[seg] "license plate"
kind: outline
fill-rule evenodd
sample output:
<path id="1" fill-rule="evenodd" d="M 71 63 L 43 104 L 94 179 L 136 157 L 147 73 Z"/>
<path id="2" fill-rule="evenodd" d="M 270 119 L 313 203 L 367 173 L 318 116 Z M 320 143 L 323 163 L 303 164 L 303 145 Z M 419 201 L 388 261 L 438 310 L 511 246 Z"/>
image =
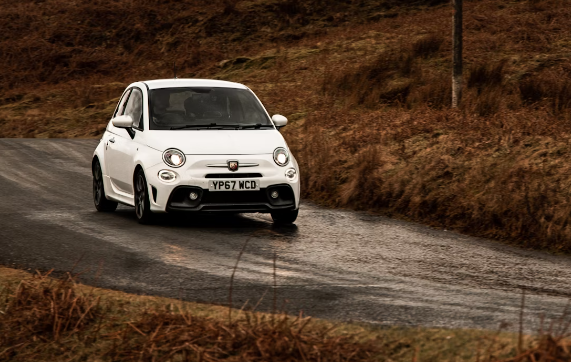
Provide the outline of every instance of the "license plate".
<path id="1" fill-rule="evenodd" d="M 259 180 L 209 180 L 209 191 L 255 191 L 260 190 L 260 184 Z"/>

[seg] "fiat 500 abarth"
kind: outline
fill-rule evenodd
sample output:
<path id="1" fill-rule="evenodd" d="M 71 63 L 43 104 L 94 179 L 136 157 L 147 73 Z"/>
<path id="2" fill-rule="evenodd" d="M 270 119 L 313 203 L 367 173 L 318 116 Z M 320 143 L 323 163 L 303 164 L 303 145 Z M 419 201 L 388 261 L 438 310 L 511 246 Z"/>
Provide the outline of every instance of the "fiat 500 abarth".
<path id="1" fill-rule="evenodd" d="M 174 212 L 231 212 L 238 213 L 255 212 L 270 213 L 274 223 L 291 224 L 297 219 L 300 196 L 299 173 L 298 165 L 279 131 L 288 121 L 281 115 L 270 116 L 252 90 L 241 84 L 216 80 L 172 79 L 132 83 L 124 92 L 94 154 L 92 162 L 94 204 L 97 210 L 103 212 L 114 211 L 119 203 L 134 206 L 137 218 L 142 223 L 150 223 L 155 213 Z"/>

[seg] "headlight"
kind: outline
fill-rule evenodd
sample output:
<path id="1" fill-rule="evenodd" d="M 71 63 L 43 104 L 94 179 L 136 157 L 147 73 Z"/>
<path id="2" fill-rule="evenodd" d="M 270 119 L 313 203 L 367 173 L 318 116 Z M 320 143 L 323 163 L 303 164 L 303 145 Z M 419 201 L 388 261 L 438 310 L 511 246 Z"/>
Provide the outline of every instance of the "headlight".
<path id="1" fill-rule="evenodd" d="M 166 164 L 171 167 L 176 168 L 183 166 L 185 162 L 186 161 L 185 156 L 180 150 L 176 149 L 167 149 L 163 154 L 163 159 Z"/>
<path id="2" fill-rule="evenodd" d="M 274 155 L 274 160 L 277 165 L 282 167 L 286 166 L 289 162 L 289 155 L 286 149 L 282 147 L 277 147 L 279 148 L 276 148 L 273 155 Z"/>
<path id="3" fill-rule="evenodd" d="M 158 174 L 159 179 L 164 182 L 172 182 L 176 180 L 177 175 L 174 171 L 168 170 L 160 170 Z"/>

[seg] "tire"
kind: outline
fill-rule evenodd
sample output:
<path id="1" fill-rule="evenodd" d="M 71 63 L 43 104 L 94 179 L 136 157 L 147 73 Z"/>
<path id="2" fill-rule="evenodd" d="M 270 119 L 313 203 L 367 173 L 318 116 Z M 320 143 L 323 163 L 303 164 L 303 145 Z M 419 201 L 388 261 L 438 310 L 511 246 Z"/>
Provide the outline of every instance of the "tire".
<path id="1" fill-rule="evenodd" d="M 149 224 L 153 222 L 154 216 L 150 209 L 149 195 L 145 176 L 143 170 L 140 170 L 136 173 L 134 185 L 135 193 L 135 210 L 138 221 L 141 224 Z"/>
<path id="2" fill-rule="evenodd" d="M 105 195 L 104 185 L 102 173 L 101 166 L 97 159 L 94 164 L 92 169 L 93 181 L 93 194 L 94 204 L 98 212 L 112 212 L 116 210 L 118 203 L 107 199 Z"/>
<path id="3" fill-rule="evenodd" d="M 275 224 L 282 225 L 288 225 L 292 224 L 296 221 L 299 211 L 300 210 L 289 210 L 287 211 L 283 211 L 273 212 L 272 211 L 271 216 Z"/>

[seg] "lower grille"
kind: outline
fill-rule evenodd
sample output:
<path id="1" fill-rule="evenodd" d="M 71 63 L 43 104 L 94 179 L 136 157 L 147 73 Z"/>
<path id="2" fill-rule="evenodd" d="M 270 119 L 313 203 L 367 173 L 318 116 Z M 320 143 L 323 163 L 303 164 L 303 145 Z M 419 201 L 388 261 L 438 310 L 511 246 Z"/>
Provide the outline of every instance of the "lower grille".
<path id="1" fill-rule="evenodd" d="M 267 206 L 263 205 L 213 205 L 207 204 L 202 207 L 201 211 L 229 211 L 252 212 L 267 212 L 268 210 Z"/>
<path id="2" fill-rule="evenodd" d="M 203 204 L 241 204 L 264 203 L 268 202 L 265 190 L 253 191 L 217 191 L 211 192 L 207 190 L 204 190 L 201 202 Z"/>

